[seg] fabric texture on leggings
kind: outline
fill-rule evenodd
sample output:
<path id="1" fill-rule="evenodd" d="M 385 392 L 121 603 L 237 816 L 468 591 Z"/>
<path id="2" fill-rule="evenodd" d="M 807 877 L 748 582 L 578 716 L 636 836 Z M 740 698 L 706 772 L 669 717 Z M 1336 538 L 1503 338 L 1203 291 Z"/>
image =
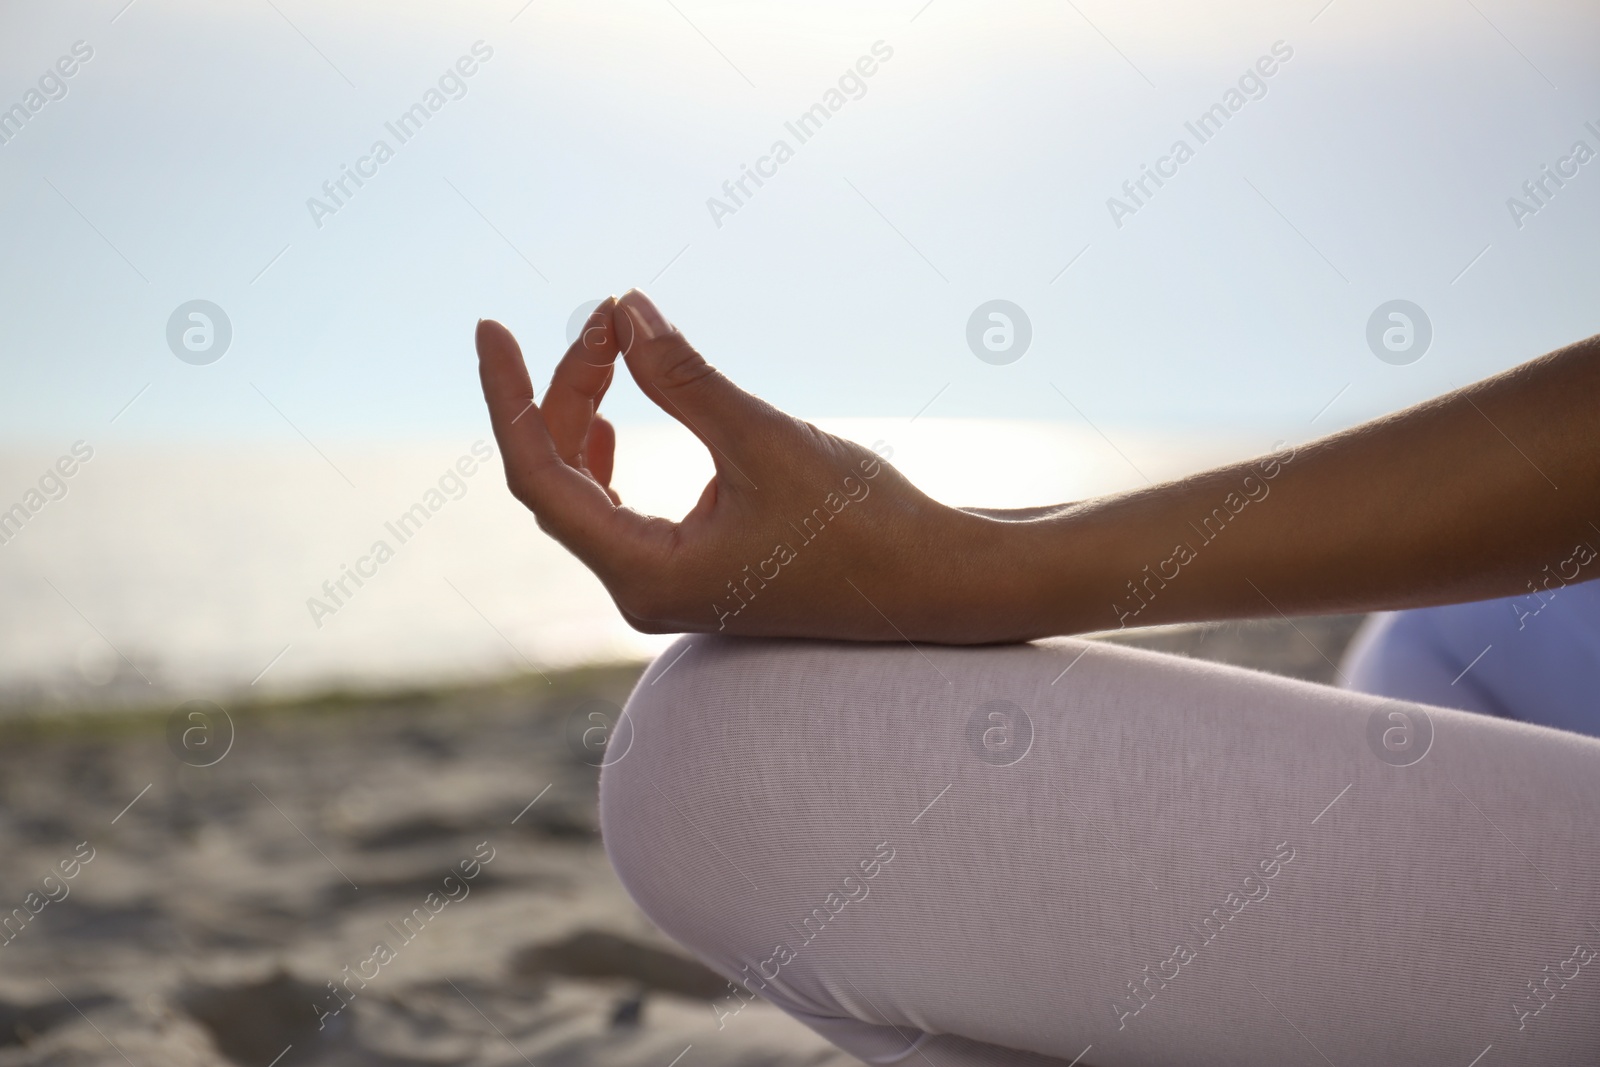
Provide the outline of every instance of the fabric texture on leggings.
<path id="1" fill-rule="evenodd" d="M 608 856 L 629 892 L 656 925 L 726 977 L 738 980 L 867 1063 L 930 1062 L 938 1067 L 1073 1063 L 1103 1067 L 1275 1067 L 1297 1063 L 1480 1066 L 1590 1063 L 1600 1051 L 1600 741 L 1543 727 L 1405 703 L 1172 656 L 1073 640 L 971 649 L 699 637 L 682 638 L 644 674 L 626 710 L 632 737 L 602 770 L 601 819 Z"/>
<path id="2" fill-rule="evenodd" d="M 1592 581 L 1515 597 L 1374 615 L 1359 632 L 1343 664 L 1346 686 L 1357 691 L 1489 714 L 1600 737 L 1600 582 Z"/>

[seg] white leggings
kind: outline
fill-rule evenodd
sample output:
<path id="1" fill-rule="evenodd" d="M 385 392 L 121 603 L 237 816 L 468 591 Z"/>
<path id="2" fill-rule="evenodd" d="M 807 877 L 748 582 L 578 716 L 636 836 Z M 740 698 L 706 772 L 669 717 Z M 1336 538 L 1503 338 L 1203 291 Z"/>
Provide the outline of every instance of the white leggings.
<path id="1" fill-rule="evenodd" d="M 1600 1052 L 1600 740 L 1508 720 L 1421 706 L 1170 656 L 1074 640 L 972 649 L 695 637 L 679 640 L 640 680 L 601 777 L 601 819 L 610 862 L 646 915 L 699 958 L 870 1064 L 1274 1067 L 1302 1064 L 1482 1067 L 1592 1064 Z M 734 988 L 713 1011 L 730 1027 L 749 993 Z"/>

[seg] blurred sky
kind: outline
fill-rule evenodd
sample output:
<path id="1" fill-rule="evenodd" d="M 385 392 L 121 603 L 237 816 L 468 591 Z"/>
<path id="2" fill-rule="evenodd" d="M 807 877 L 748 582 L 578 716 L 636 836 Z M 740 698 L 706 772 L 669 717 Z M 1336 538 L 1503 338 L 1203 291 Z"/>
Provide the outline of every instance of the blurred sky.
<path id="1" fill-rule="evenodd" d="M 541 379 L 578 304 L 637 284 L 741 384 L 802 415 L 1020 418 L 1113 426 L 1253 427 L 1290 436 L 1336 427 L 1460 384 L 1595 331 L 1600 161 L 1590 163 L 1519 229 L 1505 201 L 1600 125 L 1600 5 L 1500 0 L 977 3 L 965 0 L 785 4 L 662 0 L 614 3 L 101 0 L 0 6 L 0 109 L 17 102 L 80 40 L 94 55 L 0 152 L 0 434 L 59 451 L 74 439 L 313 442 L 337 455 L 340 440 L 473 439 L 484 427 L 469 338 L 478 316 L 498 316 L 519 333 Z M 1105 201 L 1156 159 L 1276 41 L 1294 51 L 1248 104 L 1119 230 Z M 1364 338 L 1372 309 L 1392 298 L 1412 299 L 1431 317 L 1435 337 L 1424 359 L 1399 367 L 1375 359 Z M 1032 318 L 1033 347 L 1010 366 L 981 363 L 964 340 L 968 314 L 992 297 L 1014 301 Z M 225 309 L 234 337 L 221 361 L 198 367 L 175 359 L 164 336 L 173 309 L 198 297 Z M 880 40 L 894 53 L 816 136 L 802 146 L 784 129 Z M 493 55 L 406 145 L 384 130 L 480 40 Z M 398 150 L 337 214 L 315 226 L 306 201 L 382 136 Z M 705 202 L 781 137 L 797 152 L 738 212 L 715 224 Z M 659 418 L 628 388 L 606 401 L 623 423 Z"/>

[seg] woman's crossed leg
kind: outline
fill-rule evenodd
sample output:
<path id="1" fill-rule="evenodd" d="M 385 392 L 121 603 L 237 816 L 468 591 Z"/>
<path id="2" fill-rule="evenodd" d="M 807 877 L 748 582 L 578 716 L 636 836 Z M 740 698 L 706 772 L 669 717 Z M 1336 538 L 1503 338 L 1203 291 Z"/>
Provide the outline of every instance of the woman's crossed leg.
<path id="1" fill-rule="evenodd" d="M 691 637 L 678 642 L 640 679 L 601 781 L 606 849 L 629 891 L 658 926 L 736 984 L 712 1011 L 729 1027 L 747 999 L 760 994 L 866 1062 L 968 1067 L 1010 1064 L 1171 1065 L 1574 1064 L 1600 1050 L 1600 741 L 1533 726 L 1350 693 L 1226 667 L 1080 641 L 972 649 Z"/>

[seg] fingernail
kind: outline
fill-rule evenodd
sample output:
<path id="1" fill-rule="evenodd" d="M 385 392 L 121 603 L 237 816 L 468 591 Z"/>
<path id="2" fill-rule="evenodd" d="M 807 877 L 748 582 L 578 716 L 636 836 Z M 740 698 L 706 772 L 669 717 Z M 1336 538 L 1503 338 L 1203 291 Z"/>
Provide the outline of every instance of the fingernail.
<path id="1" fill-rule="evenodd" d="M 626 302 L 620 304 L 628 313 L 632 323 L 647 340 L 653 340 L 673 332 L 674 328 L 647 295 L 635 288 L 623 297 Z"/>

